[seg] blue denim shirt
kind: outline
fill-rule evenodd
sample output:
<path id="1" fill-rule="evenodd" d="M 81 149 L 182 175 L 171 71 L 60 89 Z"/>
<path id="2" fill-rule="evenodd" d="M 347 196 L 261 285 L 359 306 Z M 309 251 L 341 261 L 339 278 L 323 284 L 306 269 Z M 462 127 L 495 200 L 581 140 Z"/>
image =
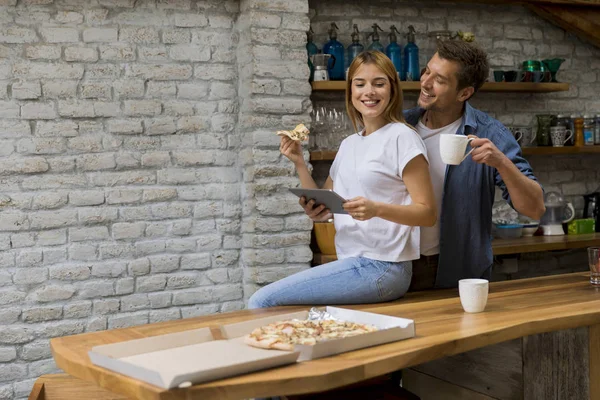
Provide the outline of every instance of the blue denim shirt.
<path id="1" fill-rule="evenodd" d="M 459 166 L 447 165 L 442 199 L 442 211 L 440 217 L 440 251 L 436 287 L 456 287 L 461 278 L 479 278 L 492 266 L 493 256 L 491 244 L 492 236 L 492 208 L 494 201 L 495 185 L 501 189 L 503 197 L 512 207 L 512 203 L 506 186 L 497 170 L 484 164 L 476 163 L 469 156 Z M 518 168 L 527 177 L 537 181 L 529 164 L 522 156 L 520 147 L 508 129 L 498 121 L 485 113 L 474 108 L 467 102 L 461 125 L 456 133 L 458 135 L 473 135 L 491 140 Z M 409 124 L 416 126 L 425 109 L 415 108 L 404 112 L 405 118 Z"/>

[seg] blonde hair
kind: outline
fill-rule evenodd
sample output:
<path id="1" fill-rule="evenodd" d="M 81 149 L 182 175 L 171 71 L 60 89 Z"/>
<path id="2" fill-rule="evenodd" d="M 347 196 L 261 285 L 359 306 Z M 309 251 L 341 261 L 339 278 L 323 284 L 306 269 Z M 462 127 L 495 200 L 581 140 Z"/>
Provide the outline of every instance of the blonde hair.
<path id="1" fill-rule="evenodd" d="M 399 78 L 395 68 L 392 62 L 386 55 L 379 51 L 370 50 L 362 52 L 354 59 L 349 68 L 348 73 L 345 96 L 346 108 L 348 114 L 356 131 L 358 131 L 359 127 L 364 127 L 364 121 L 361 113 L 357 111 L 352 102 L 352 81 L 358 70 L 362 65 L 371 64 L 375 65 L 385 74 L 391 84 L 390 101 L 383 113 L 383 117 L 387 123 L 398 122 L 406 124 L 403 114 L 403 96 Z"/>

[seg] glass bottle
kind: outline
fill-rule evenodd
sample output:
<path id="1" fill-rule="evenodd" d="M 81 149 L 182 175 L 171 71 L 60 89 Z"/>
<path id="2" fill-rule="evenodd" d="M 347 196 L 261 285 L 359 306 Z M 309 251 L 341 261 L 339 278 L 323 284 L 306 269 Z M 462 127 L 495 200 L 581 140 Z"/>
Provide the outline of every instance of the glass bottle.
<path id="1" fill-rule="evenodd" d="M 383 30 L 378 26 L 379 25 L 375 23 L 372 25 L 373 31 L 368 34 L 367 39 L 372 36 L 372 43 L 369 45 L 368 50 L 376 50 L 381 52 L 385 52 L 384 46 L 379 42 L 380 38 L 378 33 L 378 29 L 383 32 Z"/>
<path id="2" fill-rule="evenodd" d="M 364 51 L 364 46 L 359 42 L 360 35 L 357 24 L 353 24 L 353 32 L 351 35 L 352 40 L 352 44 L 348 46 L 348 60 L 346 68 L 348 68 L 354 59 L 357 55 Z"/>
<path id="3" fill-rule="evenodd" d="M 333 60 L 330 60 L 328 65 L 329 79 L 332 80 L 345 80 L 344 58 L 345 48 L 337 39 L 337 30 L 339 29 L 334 22 L 331 25 L 329 32 L 329 36 L 330 40 L 323 46 L 323 53 L 333 55 Z"/>
<path id="4" fill-rule="evenodd" d="M 415 35 L 416 31 L 412 25 L 408 26 L 409 31 L 407 34 L 407 43 L 404 49 L 404 56 L 402 66 L 402 71 L 401 80 L 412 81 L 420 81 L 419 58 L 419 50 L 415 42 Z"/>
<path id="5" fill-rule="evenodd" d="M 312 82 L 313 81 L 314 73 L 314 67 L 312 64 L 311 60 L 311 56 L 318 53 L 318 47 L 314 44 L 313 39 L 314 32 L 312 28 L 313 27 L 310 27 L 308 32 L 307 33 L 307 41 L 306 48 L 308 56 L 308 63 L 310 70 L 310 76 L 309 80 Z"/>
<path id="6" fill-rule="evenodd" d="M 389 40 L 390 42 L 386 49 L 386 54 L 390 59 L 394 65 L 398 74 L 402 71 L 402 48 L 397 42 L 397 37 L 396 33 L 400 34 L 395 26 L 395 25 L 390 26 Z"/>

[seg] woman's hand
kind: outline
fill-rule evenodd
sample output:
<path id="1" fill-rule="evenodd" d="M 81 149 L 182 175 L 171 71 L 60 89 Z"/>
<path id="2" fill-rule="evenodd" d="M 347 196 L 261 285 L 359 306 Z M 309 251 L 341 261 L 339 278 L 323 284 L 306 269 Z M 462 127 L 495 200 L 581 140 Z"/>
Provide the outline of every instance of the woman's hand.
<path id="1" fill-rule="evenodd" d="M 343 204 L 343 208 L 356 220 L 365 221 L 377 216 L 377 206 L 376 202 L 370 200 L 363 197 L 356 197 L 347 201 Z"/>
<path id="2" fill-rule="evenodd" d="M 307 202 L 305 197 L 303 196 L 299 198 L 299 203 L 303 208 L 306 214 L 310 217 L 312 221 L 317 222 L 325 222 L 332 218 L 333 218 L 333 214 L 327 209 L 325 205 L 321 204 L 317 206 L 315 205 L 315 201 L 312 199 Z"/>
<path id="3" fill-rule="evenodd" d="M 280 152 L 296 165 L 300 163 L 304 162 L 302 149 L 300 141 L 293 140 L 286 136 L 281 136 L 280 148 Z"/>

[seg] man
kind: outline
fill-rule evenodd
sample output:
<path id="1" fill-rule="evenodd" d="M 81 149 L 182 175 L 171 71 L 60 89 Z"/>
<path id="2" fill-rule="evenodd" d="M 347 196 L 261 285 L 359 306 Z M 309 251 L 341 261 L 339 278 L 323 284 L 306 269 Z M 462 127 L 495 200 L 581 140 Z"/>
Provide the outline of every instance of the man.
<path id="1" fill-rule="evenodd" d="M 460 278 L 490 278 L 493 259 L 491 243 L 492 213 L 495 185 L 502 190 L 503 198 L 520 214 L 539 220 L 545 211 L 542 188 L 538 183 L 528 162 L 522 157 L 520 147 L 508 129 L 487 114 L 472 107 L 468 101 L 485 82 L 490 71 L 486 53 L 476 45 L 459 40 L 443 41 L 421 75 L 421 90 L 418 101 L 419 107 L 404 112 L 407 123 L 414 126 L 426 144 L 430 166 L 430 170 L 438 211 L 438 221 L 434 227 L 421 227 L 421 259 L 413 261 L 413 278 L 410 290 L 421 290 L 436 287 L 456 287 Z M 439 140 L 442 134 L 465 135 L 476 138 L 470 143 L 474 149 L 470 157 L 457 166 L 444 164 L 440 159 Z M 318 221 L 327 216 L 327 211 L 311 202 L 305 204 L 301 199 L 301 204 L 311 219 Z"/>
<path id="2" fill-rule="evenodd" d="M 414 126 L 425 142 L 430 162 L 430 169 L 439 215 L 438 223 L 433 228 L 421 227 L 421 259 L 413 263 L 413 290 L 435 287 L 455 287 L 459 279 L 483 277 L 489 279 L 493 260 L 491 243 L 492 209 L 494 198 L 494 186 L 498 186 L 502 191 L 503 198 L 519 213 L 538 221 L 545 211 L 542 188 L 537 181 L 528 162 L 522 157 L 520 147 L 510 132 L 498 121 L 471 106 L 468 101 L 487 79 L 489 72 L 489 66 L 486 53 L 476 45 L 459 40 L 443 41 L 427 65 L 421 78 L 421 92 L 418 99 L 419 107 L 405 112 L 406 121 Z M 470 143 L 474 149 L 469 158 L 457 166 L 445 165 L 440 159 L 439 142 L 441 134 L 465 135 L 477 138 Z"/>

